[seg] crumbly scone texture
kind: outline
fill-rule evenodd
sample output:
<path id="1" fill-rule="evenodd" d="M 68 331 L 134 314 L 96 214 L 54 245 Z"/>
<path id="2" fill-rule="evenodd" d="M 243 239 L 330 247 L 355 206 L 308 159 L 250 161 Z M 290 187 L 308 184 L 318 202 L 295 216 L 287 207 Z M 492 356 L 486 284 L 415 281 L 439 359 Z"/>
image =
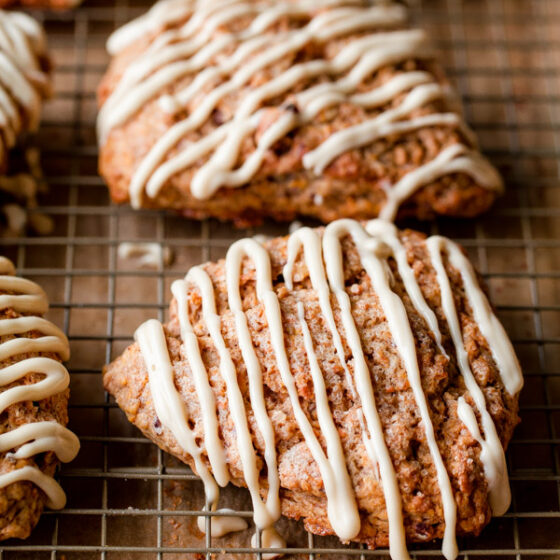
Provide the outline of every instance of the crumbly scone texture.
<path id="1" fill-rule="evenodd" d="M 30 481 L 20 481 L 0 489 L 0 540 L 28 537 L 38 521 L 46 502 L 46 494 Z M 69 394 L 69 389 L 50 397 L 37 401 L 24 401 L 13 404 L 0 414 L 0 433 L 5 433 L 25 424 L 41 421 L 55 421 L 64 426 L 68 424 L 68 415 L 67 411 Z M 27 459 L 14 459 L 5 452 L 0 453 L 0 475 L 27 466 L 36 466 L 45 474 L 53 476 L 59 462 L 54 452 L 49 451 Z M 57 353 L 42 352 L 21 354 L 0 362 L 0 367 L 3 368 L 27 358 L 42 356 L 61 361 Z M 37 383 L 44 376 L 40 374 L 30 374 L 15 382 L 1 387 L 1 393 L 16 385 L 27 385 Z M 15 338 L 37 338 L 43 335 L 35 330 L 27 333 L 0 337 L 0 344 Z M 0 321 L 25 316 L 10 308 L 0 310 Z"/>
<path id="2" fill-rule="evenodd" d="M 406 535 L 409 542 L 423 542 L 444 536 L 444 519 L 438 481 L 412 390 L 375 292 L 350 239 L 343 241 L 345 283 L 374 387 L 377 406 L 402 497 Z M 313 385 L 296 307 L 298 302 L 304 302 L 306 320 L 326 385 L 330 406 L 341 440 L 361 517 L 361 530 L 355 540 L 373 547 L 388 546 L 388 525 L 383 490 L 364 447 L 358 415 L 360 404 L 353 398 L 301 255 L 295 265 L 293 290 L 287 290 L 281 271 L 286 262 L 287 238 L 278 238 L 265 245 L 270 254 L 274 287 L 282 312 L 285 344 L 302 406 L 324 448 L 325 443 L 318 425 Z M 457 533 L 477 535 L 491 518 L 487 483 L 480 457 L 480 447 L 457 416 L 457 401 L 462 395 L 472 404 L 458 369 L 455 351 L 441 306 L 439 289 L 422 234 L 406 230 L 400 235 L 422 292 L 440 322 L 446 356 L 440 351 L 429 329 L 408 298 L 394 261 L 389 261 L 394 278 L 393 290 L 403 299 L 415 339 L 422 381 L 439 448 L 450 478 L 457 506 Z M 290 401 L 278 371 L 262 304 L 256 299 L 255 270 L 251 261 L 244 259 L 239 287 L 254 346 L 262 369 L 266 407 L 275 432 L 280 477 L 282 514 L 302 520 L 309 531 L 322 535 L 334 534 L 327 515 L 327 502 L 320 473 L 295 420 Z M 134 344 L 104 370 L 104 385 L 134 424 L 157 445 L 192 466 L 193 461 L 156 417 L 147 372 L 138 344 Z M 446 263 L 472 371 L 483 392 L 502 444 L 506 447 L 518 422 L 518 400 L 506 391 L 486 341 L 479 331 L 464 293 L 460 273 Z M 234 484 L 244 486 L 243 473 L 224 383 L 219 371 L 220 361 L 201 314 L 201 296 L 196 287 L 188 286 L 188 311 L 217 403 L 220 435 L 225 447 L 229 471 Z M 261 486 L 267 488 L 263 443 L 250 404 L 247 375 L 236 335 L 234 319 L 227 302 L 224 261 L 203 265 L 213 282 L 222 334 L 235 364 L 261 472 Z M 174 370 L 175 386 L 182 396 L 189 420 L 200 443 L 204 441 L 201 413 L 189 364 L 182 349 L 175 301 L 171 303 L 171 319 L 164 329 Z M 332 298 L 336 322 L 345 346 L 345 359 L 353 375 L 353 359 L 345 338 L 336 301 Z"/>
<path id="3" fill-rule="evenodd" d="M 308 124 L 295 129 L 268 150 L 263 164 L 250 182 L 239 188 L 222 187 L 208 200 L 197 199 L 190 193 L 190 184 L 197 170 L 208 161 L 208 156 L 170 178 L 154 198 L 143 195 L 142 207 L 170 209 L 192 218 L 212 217 L 233 222 L 240 226 L 256 225 L 267 218 L 288 222 L 298 216 L 308 216 L 327 223 L 339 218 L 368 219 L 377 217 L 386 200 L 385 191 L 405 174 L 431 160 L 446 147 L 466 140 L 458 126 L 434 126 L 383 138 L 367 146 L 347 152 L 334 159 L 322 173 L 317 175 L 303 166 L 302 158 L 337 131 L 358 124 L 400 104 L 406 92 L 384 105 L 371 110 L 346 102 L 323 110 Z M 157 98 L 149 101 L 131 118 L 111 131 L 101 149 L 99 169 L 110 189 L 113 200 L 120 203 L 129 201 L 129 184 L 134 173 L 146 155 L 164 133 L 198 106 L 216 84 L 211 82 L 179 113 L 171 115 L 162 109 Z M 487 210 L 496 198 L 497 192 L 485 188 L 465 173 L 453 173 L 428 183 L 401 206 L 399 217 L 412 216 L 425 220 L 438 215 L 473 217 Z M 186 135 L 167 155 L 169 159 L 232 118 L 240 104 L 251 91 L 293 65 L 319 58 L 332 59 L 354 36 L 309 45 L 256 73 L 252 80 L 221 101 L 201 130 Z M 406 71 L 418 70 L 430 72 L 438 83 L 447 84 L 441 68 L 435 60 L 411 58 L 398 64 L 384 66 L 367 78 L 357 89 L 357 93 L 368 91 L 385 83 L 396 75 Z M 137 41 L 115 56 L 98 90 L 100 106 L 104 103 L 117 85 L 124 70 L 132 63 L 141 59 L 154 38 L 149 36 Z M 269 107 L 254 133 L 248 135 L 242 145 L 236 167 L 241 166 L 254 151 L 258 140 L 282 111 L 299 110 L 291 101 L 295 93 L 329 78 L 322 76 L 313 80 L 303 81 L 284 96 L 281 108 Z M 457 111 L 456 102 L 442 100 L 430 103 L 410 113 L 411 118 L 440 112 Z M 173 94 L 188 87 L 194 76 L 176 80 L 164 93 Z M 273 33 L 301 24 L 285 17 L 267 32 Z M 234 28 L 243 28 L 247 23 L 241 18 L 233 21 Z M 217 32 L 230 31 L 225 24 Z"/>

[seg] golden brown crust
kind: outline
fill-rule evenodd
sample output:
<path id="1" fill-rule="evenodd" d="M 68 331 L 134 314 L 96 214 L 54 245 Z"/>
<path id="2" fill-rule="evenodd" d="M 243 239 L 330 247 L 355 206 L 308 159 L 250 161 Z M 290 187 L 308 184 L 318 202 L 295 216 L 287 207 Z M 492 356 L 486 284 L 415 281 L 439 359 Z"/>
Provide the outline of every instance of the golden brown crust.
<path id="1" fill-rule="evenodd" d="M 443 536 L 444 522 L 438 482 L 417 407 L 407 377 L 379 303 L 351 241 L 344 240 L 345 283 L 371 375 L 386 440 L 402 496 L 406 532 L 409 542 L 423 542 Z M 388 529 L 383 492 L 366 453 L 357 414 L 359 403 L 352 397 L 314 291 L 310 287 L 308 273 L 301 257 L 296 264 L 294 289 L 287 290 L 281 273 L 286 260 L 286 238 L 278 238 L 266 245 L 271 256 L 273 284 L 281 307 L 286 347 L 301 403 L 320 441 L 324 444 L 317 422 L 313 386 L 296 311 L 297 302 L 305 302 L 306 318 L 326 384 L 331 408 L 345 453 L 362 520 L 361 533 L 354 539 L 373 547 L 388 546 Z M 428 327 L 409 300 L 393 262 L 394 290 L 403 299 L 415 339 L 422 380 L 440 451 L 451 480 L 457 506 L 457 533 L 477 535 L 490 519 L 487 484 L 480 458 L 480 447 L 457 416 L 457 399 L 463 395 L 471 403 L 458 368 L 455 353 L 440 304 L 438 284 L 421 234 L 407 231 L 401 235 L 423 295 L 442 325 L 443 344 L 449 358 L 440 351 Z M 262 305 L 256 300 L 254 267 L 246 260 L 242 268 L 240 287 L 251 336 L 262 369 L 266 406 L 275 431 L 280 476 L 282 513 L 289 517 L 303 520 L 308 531 L 323 535 L 332 534 L 321 476 L 295 420 L 285 388 L 280 379 Z M 104 385 L 134 424 L 157 445 L 193 466 L 192 460 L 160 422 L 154 410 L 146 368 L 138 346 L 134 344 L 104 370 Z M 446 263 L 462 327 L 471 368 L 485 396 L 503 446 L 507 446 L 517 421 L 518 399 L 506 393 L 490 351 L 475 322 L 463 292 L 460 274 Z M 228 407 L 224 382 L 219 372 L 219 358 L 201 316 L 201 297 L 196 287 L 188 287 L 189 314 L 216 399 L 221 438 L 225 446 L 228 465 L 234 484 L 244 486 L 243 473 L 236 445 L 236 438 Z M 223 261 L 203 265 L 213 281 L 222 334 L 236 367 L 254 444 L 262 469 L 264 448 L 250 404 L 247 377 L 238 344 L 232 313 L 228 308 Z M 176 389 L 180 392 L 197 436 L 203 438 L 201 415 L 188 362 L 182 354 L 178 321 L 173 301 L 170 321 L 166 326 L 167 345 L 174 369 Z M 346 346 L 346 361 L 352 371 L 351 353 Z M 336 320 L 340 328 L 339 309 L 333 300 Z M 260 483 L 266 487 L 266 476 L 263 470 Z"/>
<path id="2" fill-rule="evenodd" d="M 297 128 L 268 151 L 263 165 L 250 182 L 239 188 L 222 188 L 207 200 L 196 199 L 190 192 L 190 184 L 195 172 L 207 161 L 206 157 L 171 178 L 154 198 L 143 195 L 142 207 L 171 209 L 193 218 L 215 217 L 222 220 L 230 220 L 241 226 L 257 224 L 268 218 L 285 221 L 300 215 L 312 217 L 326 223 L 338 218 L 370 219 L 377 216 L 385 202 L 385 188 L 396 183 L 403 175 L 432 159 L 445 147 L 466 140 L 458 126 L 433 126 L 408 133 L 384 138 L 368 146 L 350 151 L 338 157 L 318 176 L 303 167 L 302 158 L 335 132 L 361 122 L 401 102 L 404 93 L 382 107 L 367 110 L 348 102 L 322 111 L 310 124 Z M 166 113 L 154 99 L 147 102 L 142 109 L 124 123 L 111 131 L 101 150 L 99 168 L 110 189 L 113 200 L 120 203 L 129 202 L 129 183 L 139 164 L 160 137 L 194 108 L 215 84 L 211 84 L 176 117 Z M 414 216 L 424 219 L 439 215 L 472 217 L 488 209 L 497 196 L 496 192 L 485 188 L 464 173 L 454 173 L 429 183 L 414 194 L 401 208 L 400 216 Z M 240 102 L 251 90 L 290 65 L 319 57 L 332 58 L 345 45 L 348 37 L 321 45 L 314 44 L 258 73 L 248 85 L 223 99 L 199 132 L 189 134 L 170 152 L 169 158 L 231 118 Z M 102 106 L 118 83 L 125 68 L 142 57 L 151 40 L 145 38 L 134 43 L 114 58 L 99 88 L 99 101 Z M 396 65 L 383 66 L 361 85 L 358 91 L 365 91 L 384 83 L 402 71 L 421 70 L 432 74 L 437 82 L 447 84 L 441 69 L 433 60 L 412 58 Z M 270 108 L 256 131 L 245 139 L 237 165 L 241 165 L 254 150 L 256 143 L 266 128 L 278 115 L 278 109 Z M 411 117 L 456 110 L 452 102 L 442 100 L 430 103 L 411 113 Z M 187 77 L 174 82 L 164 93 L 172 94 L 187 87 L 193 78 Z M 293 110 L 290 101 L 297 91 L 314 82 L 303 82 L 285 96 L 282 110 Z M 282 20 L 277 28 L 294 24 L 288 20 Z"/>

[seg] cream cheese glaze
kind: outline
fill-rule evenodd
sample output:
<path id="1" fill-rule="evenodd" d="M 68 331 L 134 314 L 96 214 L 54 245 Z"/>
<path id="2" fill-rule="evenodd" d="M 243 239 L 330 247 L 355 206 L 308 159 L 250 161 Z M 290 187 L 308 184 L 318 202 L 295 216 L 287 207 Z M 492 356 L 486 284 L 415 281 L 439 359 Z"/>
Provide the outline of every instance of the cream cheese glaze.
<path id="1" fill-rule="evenodd" d="M 180 395 L 173 381 L 174 375 L 162 325 L 153 319 L 138 328 L 136 338 L 149 371 L 151 391 L 157 414 L 164 426 L 172 432 L 183 449 L 194 458 L 197 471 L 206 483 L 208 501 L 215 507 L 218 499 L 217 488 L 228 483 L 224 445 L 219 437 L 216 404 L 188 313 L 187 290 L 196 287 L 202 300 L 202 315 L 212 341 L 220 356 L 220 371 L 226 383 L 229 406 L 237 436 L 236 445 L 242 460 L 244 476 L 253 500 L 256 525 L 272 540 L 274 523 L 279 517 L 279 485 L 273 433 L 264 402 L 262 374 L 248 328 L 239 293 L 241 266 L 244 259 L 252 259 L 255 269 L 257 299 L 262 302 L 279 375 L 288 393 L 295 420 L 321 474 L 328 504 L 327 513 L 334 532 L 343 540 L 351 540 L 360 531 L 360 517 L 338 432 L 328 403 L 323 375 L 314 348 L 303 303 L 297 304 L 297 314 L 312 379 L 319 427 L 326 449 L 325 453 L 301 406 L 286 350 L 281 310 L 271 275 L 271 260 L 266 248 L 253 239 L 244 239 L 234 243 L 228 251 L 225 263 L 225 278 L 229 307 L 234 314 L 237 339 L 248 374 L 251 405 L 266 447 L 268 490 L 263 501 L 253 444 L 247 428 L 247 413 L 243 405 L 232 359 L 223 339 L 211 278 L 202 266 L 193 267 L 184 280 L 173 284 L 183 343 L 182 352 L 192 370 L 204 427 L 204 444 L 198 447 L 192 439 L 180 439 L 181 433 L 189 429 Z M 286 289 L 293 289 L 295 261 L 301 253 L 325 321 L 354 398 L 361 401 L 363 436 L 373 469 L 378 472 L 384 494 L 389 524 L 390 553 L 394 560 L 408 559 L 400 491 L 377 409 L 372 380 L 344 282 L 342 238 L 350 237 L 355 245 L 365 273 L 369 276 L 412 390 L 440 488 L 445 524 L 442 552 L 448 560 L 457 557 L 456 528 L 456 505 L 448 473 L 439 450 L 426 396 L 423 392 L 414 336 L 403 301 L 393 290 L 388 258 L 393 258 L 407 294 L 444 354 L 438 320 L 423 296 L 396 228 L 388 222 L 376 219 L 364 225 L 352 220 L 338 220 L 327 226 L 321 238 L 317 231 L 303 227 L 291 233 L 287 246 L 287 261 L 283 271 Z M 434 236 L 425 241 L 441 295 L 441 307 L 450 332 L 460 372 L 468 391 L 458 401 L 458 416 L 481 448 L 480 459 L 488 480 L 490 504 L 494 514 L 503 514 L 509 505 L 510 493 L 504 453 L 482 391 L 472 373 L 444 260 L 461 274 L 465 295 L 481 333 L 489 345 L 506 391 L 514 396 L 521 388 L 523 380 L 519 364 L 505 332 L 492 310 L 470 264 L 457 245 L 444 237 Z M 353 367 L 352 374 L 344 358 L 343 338 L 351 351 Z M 216 481 L 199 457 L 205 449 Z M 337 302 L 341 328 L 335 322 L 333 300 Z"/>
<path id="2" fill-rule="evenodd" d="M 359 1 L 334 0 L 287 2 L 228 0 L 201 1 L 189 0 L 165 0 L 159 2 L 145 15 L 116 32 L 107 43 L 110 54 L 117 54 L 144 35 L 150 37 L 146 50 L 125 69 L 116 86 L 100 110 L 98 125 L 100 142 L 104 144 L 114 128 L 123 125 L 150 100 L 157 99 L 162 110 L 172 115 L 184 110 L 185 115 L 167 129 L 140 161 L 128 185 L 132 206 L 141 207 L 143 197 L 155 197 L 171 177 L 203 159 L 204 163 L 196 170 L 190 185 L 191 194 L 198 199 L 209 199 L 222 187 L 236 188 L 248 184 L 260 169 L 270 148 L 294 129 L 310 123 L 326 108 L 349 102 L 369 110 L 382 110 L 363 122 L 338 131 L 303 156 L 303 167 L 318 175 L 336 158 L 350 150 L 370 145 L 377 140 L 427 127 L 442 126 L 460 130 L 464 142 L 450 147 L 385 190 L 387 198 L 383 217 L 393 220 L 402 201 L 427 183 L 445 174 L 461 172 L 471 176 L 482 186 L 494 190 L 502 190 L 501 179 L 489 163 L 473 150 L 475 140 L 456 108 L 448 87 L 438 82 L 432 74 L 418 70 L 401 71 L 387 82 L 368 91 L 358 92 L 359 85 L 383 66 L 432 57 L 432 51 L 422 30 L 402 30 L 407 13 L 401 5 L 371 6 Z M 348 41 L 332 59 L 321 58 L 295 64 L 277 72 L 271 80 L 253 87 L 240 102 L 231 119 L 183 146 L 178 146 L 187 135 L 200 131 L 224 97 L 248 85 L 256 74 L 308 45 L 347 37 Z M 278 109 L 278 115 L 256 142 L 255 150 L 237 167 L 242 143 L 259 128 L 264 115 L 272 108 Z M 266 33 L 269 28 L 285 16 L 309 18 L 309 22 L 298 28 Z M 447 108 L 444 112 L 412 117 L 415 111 L 436 100 Z M 240 18 L 249 18 L 250 24 L 242 30 L 229 32 L 219 28 Z M 191 81 L 183 90 L 168 93 L 174 82 L 191 77 Z M 395 106 L 390 102 L 402 95 L 401 102 Z M 326 76 L 330 81 L 312 82 L 317 78 Z M 310 83 L 303 90 L 295 86 Z"/>
<path id="3" fill-rule="evenodd" d="M 0 256 L 0 292 L 0 309 L 12 309 L 25 316 L 0 320 L 0 337 L 13 337 L 0 343 L 0 361 L 14 362 L 0 369 L 0 385 L 4 388 L 0 393 L 0 414 L 13 404 L 24 401 L 45 399 L 67 389 L 69 382 L 68 370 L 58 361 L 44 356 L 20 359 L 16 357 L 30 353 L 55 353 L 62 361 L 69 358 L 69 346 L 65 334 L 54 325 L 40 316 L 48 311 L 48 301 L 42 289 L 34 282 L 14 276 L 15 272 L 13 265 L 8 259 Z M 22 425 L 0 435 L 0 452 L 7 452 L 6 458 L 25 459 L 44 452 L 54 452 L 60 461 L 69 463 L 77 454 L 80 446 L 78 438 L 68 429 L 54 421 L 38 421 Z M 19 481 L 29 481 L 34 483 L 46 494 L 48 507 L 59 509 L 65 506 L 66 499 L 65 494 L 58 483 L 35 466 L 27 465 L 0 475 L 0 488 Z M 33 373 L 43 374 L 43 378 L 35 383 L 16 385 L 9 388 L 5 387 Z M 40 336 L 33 338 L 20 336 L 30 332 L 39 332 Z"/>

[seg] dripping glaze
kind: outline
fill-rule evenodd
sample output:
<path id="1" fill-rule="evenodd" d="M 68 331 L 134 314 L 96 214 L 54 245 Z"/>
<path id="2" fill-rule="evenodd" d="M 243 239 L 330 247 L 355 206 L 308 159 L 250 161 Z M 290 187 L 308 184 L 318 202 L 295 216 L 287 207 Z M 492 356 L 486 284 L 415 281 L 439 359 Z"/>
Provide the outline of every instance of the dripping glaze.
<path id="1" fill-rule="evenodd" d="M 402 30 L 407 14 L 401 5 L 371 6 L 359 1 L 321 0 L 276 3 L 223 0 L 208 2 L 189 0 L 165 0 L 156 4 L 150 12 L 119 30 L 109 40 L 108 49 L 116 55 L 144 34 L 153 37 L 139 60 L 132 62 L 125 70 L 100 111 L 98 123 L 99 140 L 103 145 L 113 129 L 124 124 L 150 100 L 157 99 L 162 110 L 174 117 L 194 100 L 202 99 L 161 136 L 139 163 L 128 186 L 132 206 L 140 208 L 144 195 L 154 199 L 171 177 L 204 158 L 205 163 L 195 171 L 189 190 L 196 199 L 209 199 L 221 187 L 235 188 L 247 184 L 259 170 L 271 147 L 290 132 L 311 122 L 325 109 L 347 101 L 367 110 L 380 109 L 402 94 L 402 102 L 358 124 L 338 131 L 303 156 L 303 168 L 320 175 L 333 160 L 348 151 L 369 145 L 382 138 L 434 126 L 452 127 L 460 131 L 464 143 L 448 146 L 436 157 L 403 177 L 398 183 L 387 189 L 383 218 L 394 219 L 401 202 L 423 186 L 445 174 L 462 172 L 472 177 L 484 188 L 502 190 L 501 179 L 491 165 L 473 149 L 475 140 L 455 106 L 450 90 L 425 71 L 403 71 L 382 85 L 358 94 L 358 87 L 369 77 L 384 66 L 401 63 L 409 59 L 430 59 L 433 55 L 424 33 L 418 30 Z M 333 59 L 321 58 L 295 64 L 275 75 L 270 81 L 252 88 L 240 103 L 231 119 L 184 147 L 177 147 L 186 135 L 201 130 L 223 98 L 246 86 L 256 74 L 315 41 L 321 43 L 352 36 Z M 254 149 L 241 166 L 236 167 L 243 141 L 257 130 L 272 100 L 279 98 L 279 115 L 259 138 Z M 270 33 L 265 32 L 282 18 L 311 17 L 308 23 L 299 28 Z M 412 117 L 414 111 L 434 101 L 448 107 L 448 111 Z M 252 21 L 244 30 L 225 33 L 222 28 L 240 18 L 248 18 Z M 290 94 L 298 84 L 326 76 L 330 79 Z M 189 76 L 193 79 L 183 90 L 169 94 L 173 84 Z M 288 98 L 298 111 L 285 110 L 283 103 Z"/>
<path id="2" fill-rule="evenodd" d="M 7 292 L 0 295 L 0 309 L 12 309 L 24 316 L 0 320 L 0 337 L 15 336 L 11 339 L 0 343 L 0 361 L 10 361 L 18 355 L 30 353 L 56 353 L 62 361 L 69 358 L 68 342 L 63 332 L 41 316 L 48 310 L 47 298 L 42 289 L 35 283 L 15 276 L 13 264 L 6 258 L 0 256 L 0 291 Z M 48 357 L 29 357 L 15 362 L 0 369 L 0 385 L 7 386 L 33 373 L 43 374 L 44 378 L 32 384 L 13 386 L 0 392 L 0 414 L 13 404 L 24 401 L 36 401 L 48 398 L 67 389 L 69 382 L 68 370 L 59 362 Z M 78 454 L 79 440 L 70 430 L 54 421 L 38 421 L 22 425 L 8 432 L 0 434 L 0 452 L 5 452 L 7 459 L 26 459 L 45 452 L 53 452 L 61 462 L 69 462 Z M 65 506 L 66 496 L 58 483 L 35 466 L 28 465 L 0 475 L 0 489 L 19 481 L 31 481 L 47 495 L 47 505 L 57 510 Z M 32 331 L 38 332 L 41 336 L 34 338 L 19 336 Z"/>
<path id="3" fill-rule="evenodd" d="M 298 427 L 320 471 L 327 500 L 327 513 L 334 532 L 343 540 L 351 540 L 360 531 L 360 518 L 340 439 L 328 403 L 323 375 L 314 349 L 303 303 L 297 304 L 297 313 L 312 380 L 319 427 L 326 444 L 325 454 L 300 404 L 285 345 L 279 301 L 272 282 L 270 257 L 266 249 L 252 238 L 234 242 L 228 251 L 225 263 L 225 277 L 229 308 L 234 313 L 236 334 L 249 381 L 250 402 L 265 444 L 268 484 L 266 501 L 261 498 L 255 455 L 232 359 L 222 336 L 212 280 L 202 266 L 193 267 L 184 279 L 173 284 L 181 330 L 182 352 L 192 371 L 204 426 L 204 444 L 213 475 L 200 457 L 202 449 L 194 443 L 192 436 L 181 438 L 189 429 L 180 395 L 173 382 L 174 375 L 162 325 L 153 319 L 138 328 L 136 338 L 149 371 L 150 385 L 157 414 L 165 427 L 172 432 L 183 449 L 194 458 L 197 471 L 205 483 L 209 503 L 215 508 L 218 500 L 217 487 L 228 483 L 228 472 L 223 444 L 219 437 L 216 404 L 189 316 L 187 302 L 188 285 L 196 287 L 202 299 L 202 316 L 220 359 L 220 372 L 226 383 L 229 406 L 234 423 L 244 476 L 253 501 L 255 523 L 272 543 L 275 538 L 273 524 L 279 517 L 279 486 L 273 430 L 265 408 L 262 373 L 251 338 L 240 294 L 241 266 L 244 259 L 252 259 L 255 269 L 257 299 L 262 303 L 279 374 L 288 395 Z M 342 239 L 350 236 L 378 298 L 418 408 L 441 494 L 445 525 L 442 552 L 448 560 L 455 558 L 458 552 L 455 534 L 456 505 L 448 473 L 439 450 L 426 396 L 423 391 L 414 337 L 403 301 L 393 290 L 387 258 L 394 259 L 405 289 L 414 307 L 423 318 L 443 354 L 442 337 L 435 314 L 424 298 L 395 226 L 382 220 L 373 220 L 364 225 L 352 220 L 337 220 L 326 227 L 322 237 L 314 230 L 304 227 L 294 231 L 287 242 L 287 260 L 283 273 L 287 289 L 293 289 L 295 263 L 301 253 L 327 326 L 353 395 L 364 403 L 360 420 L 369 457 L 379 476 L 385 499 L 389 524 L 390 553 L 394 560 L 408 559 L 400 492 L 377 409 L 371 377 L 344 283 Z M 520 390 L 523 382 L 520 368 L 505 331 L 493 313 L 470 264 L 457 245 L 445 238 L 433 236 L 425 242 L 441 293 L 441 306 L 450 331 L 460 370 L 473 406 L 463 396 L 458 401 L 458 416 L 481 447 L 481 459 L 488 482 L 491 507 L 495 515 L 503 514 L 509 505 L 510 495 L 504 453 L 482 391 L 471 371 L 443 258 L 444 253 L 451 266 L 459 271 L 473 316 L 492 352 L 506 391 L 513 395 Z M 343 337 L 351 351 L 354 365 L 352 375 L 344 358 Z M 339 306 L 341 329 L 335 322 L 331 295 Z M 479 428 L 475 410 L 480 415 L 484 438 Z"/>

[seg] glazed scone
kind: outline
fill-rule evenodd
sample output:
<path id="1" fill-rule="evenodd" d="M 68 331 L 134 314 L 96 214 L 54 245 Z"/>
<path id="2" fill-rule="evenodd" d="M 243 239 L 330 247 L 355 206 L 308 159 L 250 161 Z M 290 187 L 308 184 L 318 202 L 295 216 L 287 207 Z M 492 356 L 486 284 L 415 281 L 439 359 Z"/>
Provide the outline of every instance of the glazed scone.
<path id="1" fill-rule="evenodd" d="M 12 236 L 21 234 L 29 229 L 42 233 L 49 229 L 50 219 L 29 210 L 37 207 L 36 196 L 42 180 L 38 154 L 35 149 L 23 148 L 18 158 L 14 158 L 12 151 L 27 134 L 35 132 L 39 125 L 42 101 L 50 95 L 51 85 L 45 35 L 41 26 L 32 18 L 25 13 L 0 11 L 0 94 L 0 230 L 2 235 Z"/>
<path id="2" fill-rule="evenodd" d="M 38 130 L 42 100 L 49 95 L 51 89 L 46 48 L 46 40 L 44 32 L 40 25 L 28 15 L 17 12 L 0 11 L 0 32 L 5 39 L 0 44 L 0 67 L 3 78 L 0 82 L 0 174 L 6 173 L 8 151 L 13 148 L 23 135 Z"/>
<path id="3" fill-rule="evenodd" d="M 406 10 L 402 5 L 368 6 L 367 2 L 284 0 L 280 2 L 162 0 L 150 12 L 119 30 L 107 42 L 113 61 L 99 88 L 100 170 L 116 202 L 130 202 L 136 208 L 167 208 L 195 218 L 214 217 L 247 226 L 269 218 L 289 220 L 300 214 L 327 222 L 344 217 L 363 219 L 412 215 L 425 219 L 434 215 L 473 216 L 487 210 L 503 187 L 497 171 L 477 152 L 476 139 L 463 121 L 456 97 L 435 60 L 425 32 L 406 28 Z"/>
<path id="4" fill-rule="evenodd" d="M 42 317 L 49 307 L 46 295 L 36 283 L 14 276 L 14 267 L 8 259 L 0 258 L 0 540 L 11 538 L 26 538 L 35 526 L 45 506 L 58 509 L 64 506 L 66 499 L 63 490 L 53 478 L 58 462 L 73 460 L 79 449 L 79 442 L 76 436 L 65 427 L 68 421 L 69 374 L 61 362 L 69 357 L 68 342 L 64 334 L 54 325 Z"/>
<path id="5" fill-rule="evenodd" d="M 493 515 L 502 515 L 509 507 L 510 495 L 504 452 L 518 419 L 518 394 L 523 384 L 520 368 L 505 331 L 495 316 L 474 271 L 461 249 L 449 239 L 396 229 L 392 224 L 379 220 L 362 223 L 346 219 L 333 222 L 324 229 L 303 228 L 262 245 L 252 238 L 234 242 L 224 260 L 195 267 L 172 287 L 171 319 L 165 326 L 152 319 L 136 330 L 136 342 L 104 370 L 104 384 L 128 417 L 150 440 L 190 465 L 204 481 L 208 502 L 217 506 L 218 487 L 229 483 L 250 488 L 256 523 L 269 538 L 280 514 L 302 520 L 309 531 L 322 535 L 336 534 L 344 541 L 360 541 L 371 547 L 389 546 L 394 559 L 408 558 L 405 544 L 443 538 L 443 552 L 449 560 L 457 554 L 455 535 L 477 535 Z"/>

